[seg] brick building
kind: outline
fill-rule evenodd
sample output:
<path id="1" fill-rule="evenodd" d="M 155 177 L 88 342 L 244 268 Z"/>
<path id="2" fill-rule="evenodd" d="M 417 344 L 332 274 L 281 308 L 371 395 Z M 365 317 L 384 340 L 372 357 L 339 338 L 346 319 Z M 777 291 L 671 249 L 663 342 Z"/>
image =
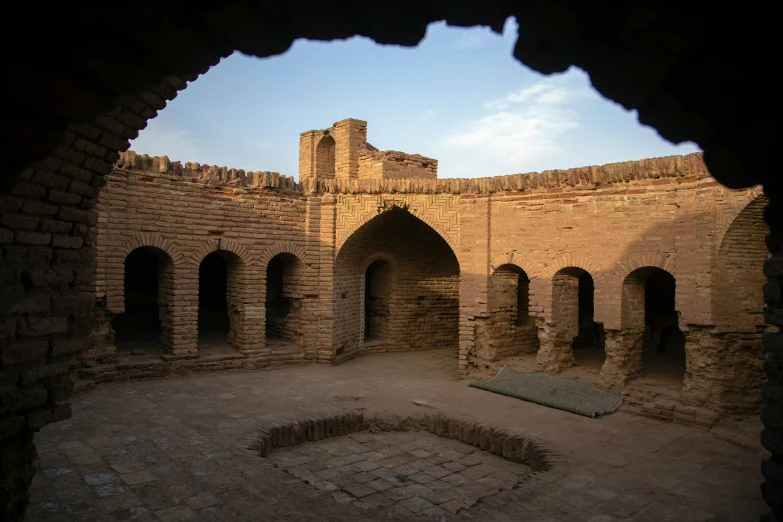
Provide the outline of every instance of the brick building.
<path id="1" fill-rule="evenodd" d="M 719 413 L 757 411 L 763 375 L 762 263 L 768 256 L 762 212 L 765 201 L 759 188 L 730 191 L 713 180 L 698 154 L 537 173 L 470 179 L 437 179 L 437 160 L 393 151 L 380 151 L 366 142 L 367 122 L 346 118 L 327 130 L 307 131 L 300 135 L 299 182 L 273 172 L 250 172 L 122 153 L 99 196 L 94 243 L 98 324 L 92 349 L 82 355 L 82 375 L 98 381 L 227 368 L 251 369 L 310 363 L 335 364 L 369 352 L 452 348 L 460 377 L 522 357 L 532 360 L 537 370 L 558 372 L 576 365 L 596 364 L 602 384 L 628 390 L 640 376 L 659 374 L 676 383 L 675 404 L 640 413 L 709 425 Z"/>

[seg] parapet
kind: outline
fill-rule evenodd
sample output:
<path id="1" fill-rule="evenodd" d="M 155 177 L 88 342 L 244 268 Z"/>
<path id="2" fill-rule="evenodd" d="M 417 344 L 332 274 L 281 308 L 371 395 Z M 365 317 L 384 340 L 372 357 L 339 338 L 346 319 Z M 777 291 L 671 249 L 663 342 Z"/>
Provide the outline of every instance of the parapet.
<path id="1" fill-rule="evenodd" d="M 290 191 L 301 191 L 300 185 L 291 177 L 268 171 L 248 171 L 223 166 L 203 165 L 193 162 L 170 161 L 167 156 L 157 156 L 139 155 L 134 151 L 130 150 L 120 154 L 119 158 L 114 164 L 115 169 L 138 172 L 165 177 L 173 181 L 193 182 L 203 184 L 207 186 L 217 186 L 279 189 Z"/>
<path id="2" fill-rule="evenodd" d="M 206 187 L 227 187 L 235 190 L 256 188 L 308 194 L 412 193 L 433 194 L 445 193 L 469 195 L 509 192 L 522 192 L 530 194 L 572 193 L 596 190 L 613 192 L 618 191 L 645 190 L 663 185 L 671 186 L 717 184 L 708 171 L 701 153 L 654 158 L 561 170 L 476 178 L 436 179 L 435 175 L 436 161 L 416 155 L 408 155 L 394 151 L 373 151 L 371 144 L 365 154 L 390 163 L 400 161 L 410 169 L 419 169 L 424 174 L 418 178 L 367 177 L 320 179 L 314 177 L 302 179 L 298 183 L 291 177 L 268 171 L 248 172 L 240 169 L 171 161 L 166 156 L 152 157 L 129 151 L 122 153 L 115 165 L 115 169 L 134 172 L 146 176 L 160 177 L 175 182 L 197 183 Z"/>

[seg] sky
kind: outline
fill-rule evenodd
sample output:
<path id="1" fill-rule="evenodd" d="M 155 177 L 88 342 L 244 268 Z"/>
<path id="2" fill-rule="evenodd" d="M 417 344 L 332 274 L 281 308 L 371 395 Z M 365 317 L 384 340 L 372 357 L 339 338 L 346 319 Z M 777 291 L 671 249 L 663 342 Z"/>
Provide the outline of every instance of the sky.
<path id="1" fill-rule="evenodd" d="M 431 24 L 423 41 L 416 47 L 382 46 L 363 36 L 332 42 L 298 40 L 282 55 L 260 59 L 235 53 L 192 82 L 131 142 L 131 148 L 139 153 L 251 171 L 272 171 L 298 177 L 298 133 L 312 129 L 323 129 L 344 118 L 368 120 L 368 142 L 381 150 L 396 150 L 438 159 L 438 178 L 481 177 L 578 167 L 700 151 L 691 141 L 676 146 L 661 138 L 654 129 L 640 125 L 635 111 L 628 111 L 594 91 L 585 72 L 574 67 L 561 74 L 544 76 L 520 64 L 512 55 L 518 28 L 513 18 L 508 20 L 501 36 L 486 28 L 458 28 L 439 23 Z"/>

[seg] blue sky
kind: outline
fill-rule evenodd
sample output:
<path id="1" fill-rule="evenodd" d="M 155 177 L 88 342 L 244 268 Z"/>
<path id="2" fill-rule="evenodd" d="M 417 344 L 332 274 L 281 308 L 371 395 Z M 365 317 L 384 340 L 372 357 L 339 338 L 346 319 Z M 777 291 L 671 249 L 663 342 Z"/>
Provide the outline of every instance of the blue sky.
<path id="1" fill-rule="evenodd" d="M 337 120 L 350 117 L 368 121 L 368 141 L 381 150 L 391 149 L 433 157 L 439 161 L 439 177 L 479 177 L 593 165 L 699 151 L 694 143 L 674 145 L 660 138 L 653 129 L 639 125 L 636 113 L 603 98 L 591 88 L 587 74 L 575 67 L 560 75 L 543 76 L 520 64 L 511 56 L 518 29 L 510 18 L 502 36 L 483 28 L 455 28 L 439 23 L 429 25 L 426 38 L 415 48 L 377 45 L 369 39 L 357 37 L 337 42 L 297 41 L 284 55 L 262 59 L 233 54 L 194 82 L 164 109 L 130 145 L 135 152 L 167 156 L 171 159 L 253 170 L 268 170 L 298 176 L 298 134 L 304 130 L 328 128 Z"/>

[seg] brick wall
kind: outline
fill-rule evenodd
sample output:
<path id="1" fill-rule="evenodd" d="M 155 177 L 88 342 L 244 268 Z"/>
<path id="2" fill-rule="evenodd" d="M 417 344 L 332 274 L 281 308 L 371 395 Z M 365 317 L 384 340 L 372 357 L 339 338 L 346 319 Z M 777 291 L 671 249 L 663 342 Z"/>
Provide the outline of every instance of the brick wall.
<path id="1" fill-rule="evenodd" d="M 437 178 L 437 160 L 421 156 L 417 154 L 407 154 L 396 151 L 379 151 L 362 148 L 358 156 L 358 177 L 364 179 L 420 179 L 433 180 Z"/>
<path id="2" fill-rule="evenodd" d="M 97 205 L 99 220 L 95 244 L 96 296 L 106 312 L 105 321 L 124 311 L 124 260 L 135 248 L 152 248 L 158 253 L 164 278 L 158 289 L 164 335 L 162 341 L 164 351 L 176 357 L 198 353 L 199 270 L 205 257 L 218 251 L 227 269 L 227 296 L 230 327 L 227 341 L 238 351 L 251 355 L 266 352 L 264 302 L 267 267 L 273 255 L 286 253 L 293 258 L 295 283 L 286 285 L 287 291 L 296 292 L 295 318 L 302 324 L 296 328 L 302 338 L 313 325 L 303 324 L 313 298 L 306 297 L 317 283 L 318 266 L 305 266 L 305 227 L 302 219 L 306 212 L 305 198 L 291 179 L 274 173 L 246 173 L 232 169 L 169 162 L 164 158 L 150 158 L 127 153 L 121 157 L 116 170 L 107 176 L 106 190 L 102 192 Z M 115 351 L 105 343 L 92 351 L 87 357 L 107 358 Z M 317 354 L 304 354 L 315 359 Z"/>
<path id="3" fill-rule="evenodd" d="M 284 176 L 178 162 L 124 153 L 99 200 L 96 251 L 97 296 L 104 304 L 90 357 L 110 359 L 112 338 L 106 322 L 122 310 L 122 262 L 137 247 L 157 249 L 167 275 L 159 301 L 165 325 L 162 345 L 175 357 L 197 353 L 198 265 L 205 255 L 218 249 L 229 261 L 230 341 L 249 367 L 304 361 L 333 362 L 371 351 L 459 345 L 461 373 L 508 355 L 537 352 L 538 368 L 555 372 L 572 364 L 572 341 L 578 334 L 578 275 L 586 271 L 594 279 L 594 320 L 607 330 L 607 362 L 603 372 L 608 384 L 621 384 L 639 373 L 644 334 L 644 284 L 634 276 L 654 269 L 668 271 L 676 280 L 675 306 L 681 331 L 692 333 L 687 344 L 689 366 L 683 393 L 727 404 L 744 404 L 760 384 L 760 372 L 739 375 L 714 388 L 713 372 L 728 371 L 728 360 L 756 368 L 762 359 L 759 339 L 763 329 L 757 267 L 765 255 L 758 188 L 732 192 L 715 184 L 698 154 L 566 170 L 476 179 L 360 179 L 335 168 L 335 178 L 310 176 L 297 183 Z M 273 353 L 265 344 L 266 270 L 273 255 L 288 253 L 296 282 L 289 282 L 287 326 L 274 335 L 298 341 L 300 359 Z M 365 272 L 374 260 L 388 261 L 392 282 L 375 319 L 387 314 L 387 334 L 365 343 Z M 341 152 L 366 143 L 366 122 L 345 119 L 329 130 L 338 164 Z M 528 320 L 516 322 L 514 275 L 522 271 L 528 276 Z M 302 133 L 303 149 L 314 146 L 299 158 L 314 158 L 325 131 Z M 696 362 L 712 369 L 700 374 Z"/>
<path id="4" fill-rule="evenodd" d="M 408 154 L 392 150 L 380 151 L 367 142 L 367 121 L 349 118 L 334 123 L 332 127 L 321 130 L 310 130 L 300 134 L 299 157 L 299 174 L 301 180 L 310 179 L 326 180 L 341 179 L 419 179 L 434 180 L 437 176 L 437 160 L 416 154 Z"/>

